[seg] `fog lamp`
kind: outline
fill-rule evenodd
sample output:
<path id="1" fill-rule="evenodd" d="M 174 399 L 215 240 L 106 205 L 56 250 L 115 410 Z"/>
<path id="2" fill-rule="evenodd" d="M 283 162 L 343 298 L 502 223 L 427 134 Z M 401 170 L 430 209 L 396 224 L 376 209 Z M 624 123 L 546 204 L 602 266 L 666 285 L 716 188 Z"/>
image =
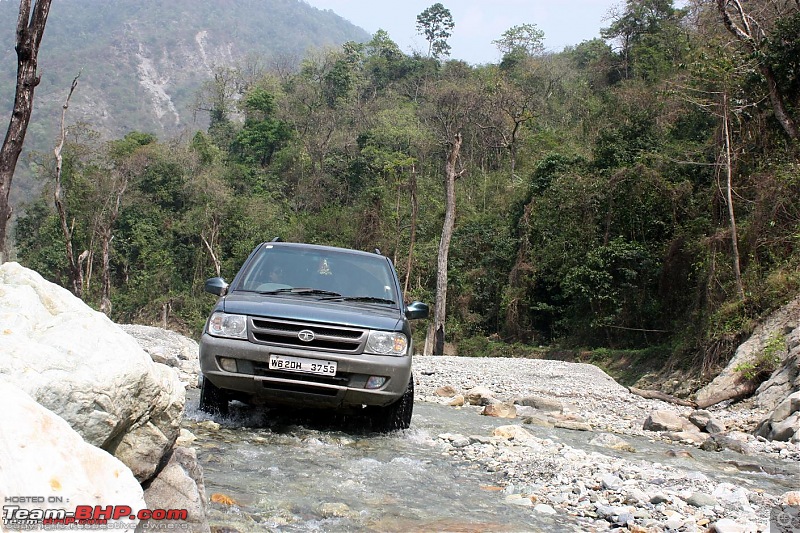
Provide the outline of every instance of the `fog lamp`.
<path id="1" fill-rule="evenodd" d="M 370 376 L 365 386 L 366 389 L 377 389 L 381 387 L 386 383 L 387 379 L 386 377 L 376 376 Z"/>
<path id="2" fill-rule="evenodd" d="M 219 360 L 220 367 L 224 370 L 228 372 L 237 372 L 237 364 L 236 359 L 224 357 L 220 357 Z"/>

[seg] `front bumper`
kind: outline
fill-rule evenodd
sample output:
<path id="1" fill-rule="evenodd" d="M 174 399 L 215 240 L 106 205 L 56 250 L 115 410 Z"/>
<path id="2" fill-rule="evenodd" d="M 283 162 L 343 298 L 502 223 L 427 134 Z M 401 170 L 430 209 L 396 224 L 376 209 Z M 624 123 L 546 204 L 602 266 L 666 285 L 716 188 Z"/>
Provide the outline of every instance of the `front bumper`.
<path id="1" fill-rule="evenodd" d="M 331 408 L 354 407 L 364 405 L 387 405 L 399 399 L 405 392 L 411 375 L 411 356 L 384 356 L 365 354 L 342 354 L 334 352 L 254 343 L 247 340 L 220 338 L 204 333 L 200 343 L 200 365 L 203 376 L 219 388 L 233 392 L 235 396 L 244 396 L 251 400 L 273 405 L 291 405 L 308 407 Z M 337 361 L 337 374 L 333 377 L 268 369 L 270 354 Z M 237 359 L 237 372 L 227 372 L 219 364 L 219 357 Z M 385 377 L 386 381 L 379 389 L 366 389 L 367 380 L 372 376 Z"/>

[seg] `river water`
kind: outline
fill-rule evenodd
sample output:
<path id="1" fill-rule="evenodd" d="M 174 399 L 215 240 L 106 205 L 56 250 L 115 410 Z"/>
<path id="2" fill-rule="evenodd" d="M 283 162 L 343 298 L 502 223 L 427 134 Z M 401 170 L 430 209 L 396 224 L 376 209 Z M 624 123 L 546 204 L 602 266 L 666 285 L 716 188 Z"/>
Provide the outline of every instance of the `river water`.
<path id="1" fill-rule="evenodd" d="M 295 413 L 259 410 L 233 404 L 230 418 L 214 418 L 197 411 L 196 391 L 189 392 L 185 427 L 198 437 L 194 443 L 204 472 L 207 496 L 213 497 L 208 510 L 209 523 L 221 533 L 261 531 L 298 532 L 416 532 L 447 531 L 464 533 L 492 531 L 583 531 L 587 526 L 571 516 L 538 514 L 531 508 L 508 504 L 496 475 L 450 456 L 437 436 L 444 433 L 490 436 L 494 427 L 515 422 L 476 415 L 474 411 L 417 402 L 411 429 L 386 435 L 367 432 L 353 421 L 332 419 L 327 415 L 304 415 L 299 421 Z M 633 459 L 646 459 L 701 472 L 713 479 L 779 494 L 796 485 L 796 478 L 786 471 L 786 463 L 766 458 L 743 457 L 732 452 L 703 452 L 692 448 L 694 459 L 669 456 L 667 444 L 625 437 L 638 451 L 634 454 L 598 448 L 588 443 L 594 433 L 525 426 L 535 436 L 556 440 L 577 448 Z"/>

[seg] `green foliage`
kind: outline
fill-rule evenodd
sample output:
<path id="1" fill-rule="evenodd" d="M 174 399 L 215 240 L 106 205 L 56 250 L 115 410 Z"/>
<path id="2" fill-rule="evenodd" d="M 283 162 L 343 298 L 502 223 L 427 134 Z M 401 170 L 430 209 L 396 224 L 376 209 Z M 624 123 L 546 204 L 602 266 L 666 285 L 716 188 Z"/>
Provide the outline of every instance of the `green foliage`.
<path id="1" fill-rule="evenodd" d="M 735 372 L 739 372 L 745 380 L 754 382 L 758 384 L 762 382 L 772 374 L 778 367 L 785 357 L 787 348 L 784 336 L 776 331 L 766 342 L 763 349 L 751 360 L 738 364 L 734 369 Z"/>
<path id="2" fill-rule="evenodd" d="M 426 38 L 429 44 L 429 56 L 439 59 L 443 56 L 449 56 L 451 47 L 446 41 L 451 35 L 451 31 L 455 26 L 450 11 L 438 2 L 427 8 L 417 16 L 417 31 Z"/>
<path id="3" fill-rule="evenodd" d="M 629 0 L 605 33 L 610 42 L 598 38 L 558 53 L 541 53 L 541 32 L 531 24 L 514 25 L 498 42 L 505 55 L 500 64 L 475 67 L 460 61 L 445 61 L 453 17 L 440 3 L 430 7 L 417 20 L 431 47 L 430 57 L 406 56 L 383 30 L 361 44 L 346 36 L 341 47 L 309 51 L 299 67 L 266 72 L 258 64 L 281 64 L 265 57 L 252 57 L 252 65 L 216 67 L 193 100 L 197 111 L 208 114 L 208 127 L 171 141 L 142 128 L 103 145 L 84 128 L 71 128 L 64 154 L 64 194 L 76 254 L 87 250 L 85 299 L 96 306 L 100 301 L 101 236 L 111 229 L 112 318 L 158 323 L 166 316 L 170 325 L 196 334 L 214 298 L 201 292 L 204 279 L 218 274 L 230 279 L 256 244 L 274 238 L 380 250 L 394 261 L 409 300 L 435 301 L 437 257 L 444 213 L 444 167 L 455 133 L 464 138 L 456 170 L 456 224 L 449 257 L 446 335 L 462 355 L 537 357 L 539 344 L 594 347 L 586 357 L 628 381 L 670 361 L 711 367 L 724 361 L 760 317 L 800 291 L 800 184 L 796 146 L 788 145 L 765 100 L 763 80 L 754 58 L 725 46 L 714 5 L 702 4 L 691 21 L 668 0 Z M 18 219 L 16 241 L 21 261 L 61 284 L 69 284 L 64 238 L 52 202 L 53 160 L 40 154 L 34 167 L 46 186 Z M 796 95 L 796 15 L 771 21 L 761 60 L 771 67 L 784 94 Z M 737 106 L 730 116 L 732 179 L 745 298 L 738 298 L 721 159 L 722 94 Z M 105 95 L 120 102 L 135 129 L 137 81 L 118 88 L 105 72 L 99 79 Z M 275 21 L 292 14 L 304 25 L 306 7 L 289 1 L 275 6 Z M 179 24 L 168 22 L 163 43 L 195 38 Z M 228 11 L 201 1 L 204 12 L 229 18 Z M 424 340 L 425 323 L 413 332 L 418 348 Z M 743 373 L 768 368 L 769 356 Z M 99 40 L 94 53 L 114 48 Z M 156 2 L 146 16 L 167 10 Z M 787 101 L 789 112 L 797 113 L 797 101 Z M 119 217 L 111 216 L 119 192 Z"/>

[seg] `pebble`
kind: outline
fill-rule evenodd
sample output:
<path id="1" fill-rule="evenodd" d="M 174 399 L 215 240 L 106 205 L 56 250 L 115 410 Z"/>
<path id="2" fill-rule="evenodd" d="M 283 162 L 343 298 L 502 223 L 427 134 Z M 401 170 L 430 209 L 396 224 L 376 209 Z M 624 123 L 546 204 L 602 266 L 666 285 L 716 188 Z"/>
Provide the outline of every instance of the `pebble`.
<path id="1" fill-rule="evenodd" d="M 417 400 L 446 404 L 453 398 L 436 395 L 437 390 L 448 386 L 472 405 L 517 405 L 517 419 L 509 420 L 486 435 L 441 434 L 438 439 L 445 453 L 494 473 L 497 484 L 504 487 L 507 504 L 532 507 L 531 512 L 550 515 L 563 515 L 585 521 L 586 530 L 598 531 L 613 528 L 633 531 L 714 531 L 725 533 L 744 531 L 766 531 L 770 510 L 779 504 L 780 496 L 715 480 L 691 465 L 702 462 L 703 452 L 689 453 L 660 433 L 644 430 L 641 423 L 655 410 L 670 410 L 694 427 L 688 418 L 693 409 L 634 396 L 595 366 L 547 360 L 414 356 Z M 708 410 L 712 418 L 732 431 L 709 440 L 718 446 L 753 455 L 764 455 L 787 462 L 787 470 L 800 460 L 800 447 L 794 444 L 764 442 L 741 430 L 753 430 L 743 425 L 745 419 L 757 425 L 761 415 L 713 408 Z M 638 458 L 624 436 L 646 437 L 676 447 L 670 455 L 683 459 L 683 463 L 662 464 L 656 456 L 646 460 Z M 585 440 L 598 448 L 577 449 L 554 438 L 540 438 L 552 425 L 597 432 Z M 705 411 L 694 416 L 698 425 L 707 420 Z M 479 414 L 481 407 L 463 407 Z M 785 498 L 795 501 L 797 496 L 793 493 Z M 686 446 L 694 451 L 698 443 Z"/>

